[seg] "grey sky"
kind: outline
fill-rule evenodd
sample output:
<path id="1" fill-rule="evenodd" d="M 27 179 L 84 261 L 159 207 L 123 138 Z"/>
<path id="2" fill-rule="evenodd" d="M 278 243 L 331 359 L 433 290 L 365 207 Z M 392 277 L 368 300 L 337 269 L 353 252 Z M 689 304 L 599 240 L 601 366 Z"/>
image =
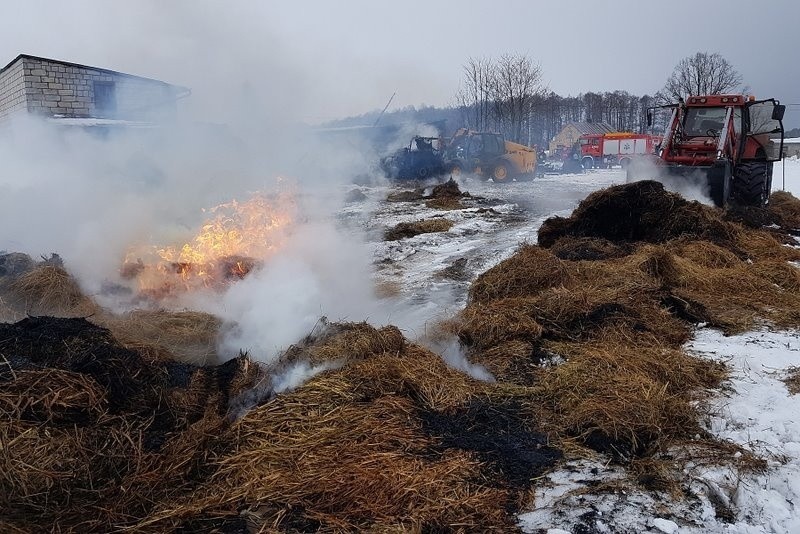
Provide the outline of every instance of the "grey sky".
<path id="1" fill-rule="evenodd" d="M 637 94 L 652 93 L 660 88 L 678 60 L 697 51 L 721 52 L 738 70 L 757 97 L 775 96 L 786 103 L 800 103 L 800 74 L 795 53 L 799 48 L 800 2 L 789 0 L 762 2 L 727 0 L 652 2 L 628 0 L 609 1 L 525 2 L 414 1 L 222 2 L 79 1 L 63 2 L 28 1 L 5 4 L 5 15 L 0 25 L 0 62 L 8 62 L 20 52 L 46 56 L 153 77 L 193 87 L 193 105 L 213 116 L 220 99 L 238 99 L 244 90 L 273 102 L 262 110 L 317 121 L 381 108 L 396 90 L 392 107 L 426 104 L 449 105 L 461 79 L 461 67 L 468 57 L 496 56 L 506 52 L 526 54 L 540 62 L 549 88 L 563 95 L 619 89 Z M 799 105 L 787 114 L 788 125 L 800 126 Z"/>

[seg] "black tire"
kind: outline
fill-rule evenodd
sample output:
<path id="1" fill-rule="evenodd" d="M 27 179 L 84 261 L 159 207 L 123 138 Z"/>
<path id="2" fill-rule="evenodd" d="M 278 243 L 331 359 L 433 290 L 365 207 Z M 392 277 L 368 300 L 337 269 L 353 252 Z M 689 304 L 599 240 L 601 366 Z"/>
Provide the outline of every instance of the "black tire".
<path id="1" fill-rule="evenodd" d="M 581 163 L 584 170 L 589 170 L 593 168 L 594 167 L 594 163 L 592 158 L 590 157 L 586 157 L 582 159 Z"/>
<path id="2" fill-rule="evenodd" d="M 511 181 L 513 168 L 509 162 L 504 161 L 500 161 L 493 167 L 491 175 L 492 178 L 495 183 L 506 183 Z"/>
<path id="3" fill-rule="evenodd" d="M 767 202 L 769 195 L 769 188 L 772 171 L 772 162 L 749 161 L 740 163 L 734 171 L 732 186 L 733 199 L 738 205 L 753 206 L 764 206 Z"/>
<path id="4" fill-rule="evenodd" d="M 430 175 L 430 170 L 425 166 L 418 168 L 417 174 L 418 178 L 423 179 L 427 179 Z"/>

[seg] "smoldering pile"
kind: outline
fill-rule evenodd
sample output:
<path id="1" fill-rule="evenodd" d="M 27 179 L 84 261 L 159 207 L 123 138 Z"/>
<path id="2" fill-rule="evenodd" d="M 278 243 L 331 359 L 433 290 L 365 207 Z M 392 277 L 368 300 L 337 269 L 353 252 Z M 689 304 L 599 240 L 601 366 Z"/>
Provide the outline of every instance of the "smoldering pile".
<path id="1" fill-rule="evenodd" d="M 426 188 L 419 188 L 411 190 L 405 190 L 392 192 L 387 197 L 387 201 L 392 202 L 406 202 L 425 201 L 426 206 L 431 208 L 443 210 L 455 210 L 467 208 L 461 201 L 473 199 L 469 192 L 462 192 L 456 182 L 451 178 L 446 182 L 438 184 L 431 189 L 428 195 L 425 194 Z"/>
<path id="2" fill-rule="evenodd" d="M 709 438 L 699 423 L 705 397 L 726 378 L 725 366 L 688 355 L 681 347 L 698 321 L 735 333 L 764 321 L 781 328 L 800 324 L 800 283 L 791 262 L 800 259 L 799 250 L 781 245 L 781 234 L 727 221 L 721 211 L 685 201 L 650 184 L 632 184 L 599 192 L 586 199 L 570 218 L 543 225 L 543 246 L 526 245 L 472 283 L 467 308 L 449 325 L 467 349 L 467 357 L 491 370 L 496 382 L 480 382 L 445 365 L 439 356 L 405 339 L 397 328 L 323 321 L 268 369 L 241 355 L 221 365 L 196 365 L 176 360 L 207 349 L 220 326 L 216 318 L 154 311 L 107 318 L 101 309 L 87 319 L 38 317 L 0 326 L 0 433 L 4 450 L 0 458 L 0 523 L 4 530 L 149 531 L 514 531 L 516 511 L 529 502 L 535 481 L 563 457 L 603 451 L 629 466 L 636 482 L 660 489 L 673 489 L 681 471 L 663 468 L 683 451 L 752 469 L 764 466 L 755 455 Z M 624 228 L 605 219 L 632 212 Z M 75 299 L 74 313 L 92 299 Z M 59 266 L 61 285 L 72 278 Z M 675 212 L 692 223 L 668 218 Z"/>
<path id="3" fill-rule="evenodd" d="M 727 446 L 709 438 L 701 427 L 702 401 L 710 390 L 719 387 L 727 373 L 722 365 L 687 354 L 682 348 L 698 322 L 735 334 L 762 324 L 781 329 L 800 327 L 800 270 L 788 262 L 800 260 L 800 249 L 782 244 L 791 228 L 756 229 L 728 220 L 724 211 L 687 201 L 655 182 L 642 182 L 609 188 L 589 195 L 569 218 L 550 218 L 539 230 L 539 246 L 523 245 L 516 254 L 480 276 L 471 286 L 468 306 L 448 327 L 459 336 L 473 362 L 483 364 L 500 380 L 527 388 L 531 412 L 556 443 L 607 452 L 626 462 L 655 458 L 690 440 L 694 449 L 731 451 Z M 800 200 L 785 197 L 770 210 L 790 211 L 800 207 Z M 751 468 L 764 463 L 746 453 L 741 456 Z M 541 365 L 556 360 L 559 365 Z"/>
<path id="4" fill-rule="evenodd" d="M 452 178 L 446 182 L 437 185 L 433 187 L 430 194 L 426 196 L 424 189 L 418 189 L 395 192 L 388 195 L 387 202 L 409 202 L 424 200 L 427 207 L 443 210 L 455 210 L 467 207 L 461 203 L 461 199 L 472 198 L 469 193 L 461 191 L 457 183 Z M 407 238 L 426 233 L 446 232 L 454 225 L 453 221 L 440 216 L 435 216 L 430 218 L 409 222 L 402 222 L 384 231 L 384 240 L 393 241 Z"/>
<path id="5" fill-rule="evenodd" d="M 173 351 L 199 332 L 197 318 L 165 312 L 138 312 L 105 320 L 115 333 L 82 318 L 28 317 L 16 323 L 0 325 L 0 433 L 3 450 L 0 483 L 0 526 L 9 531 L 69 530 L 102 532 L 129 528 L 138 531 L 349 531 L 403 529 L 456 531 L 469 524 L 500 531 L 514 529 L 514 515 L 535 479 L 561 457 L 524 413 L 519 395 L 498 385 L 480 382 L 447 367 L 437 355 L 407 341 L 396 327 L 375 328 L 365 323 L 321 323 L 309 336 L 287 350 L 274 366 L 264 367 L 241 355 L 215 367 L 178 362 Z M 218 325 L 209 320 L 204 326 L 213 331 Z M 159 339 L 157 346 L 144 341 L 150 337 Z M 299 371 L 307 383 L 292 378 Z"/>

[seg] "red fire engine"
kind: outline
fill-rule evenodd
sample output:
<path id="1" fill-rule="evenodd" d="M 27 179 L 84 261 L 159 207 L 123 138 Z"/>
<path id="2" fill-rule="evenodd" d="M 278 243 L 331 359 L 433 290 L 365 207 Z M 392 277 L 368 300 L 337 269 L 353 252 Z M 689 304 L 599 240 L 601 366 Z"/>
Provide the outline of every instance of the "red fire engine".
<path id="1" fill-rule="evenodd" d="M 606 168 L 616 165 L 621 165 L 625 169 L 630 162 L 632 157 L 636 155 L 654 153 L 656 147 L 661 141 L 661 137 L 647 134 L 640 134 L 628 132 L 615 132 L 603 134 L 589 134 L 581 136 L 578 141 L 580 148 L 580 154 L 581 162 L 584 168 Z"/>

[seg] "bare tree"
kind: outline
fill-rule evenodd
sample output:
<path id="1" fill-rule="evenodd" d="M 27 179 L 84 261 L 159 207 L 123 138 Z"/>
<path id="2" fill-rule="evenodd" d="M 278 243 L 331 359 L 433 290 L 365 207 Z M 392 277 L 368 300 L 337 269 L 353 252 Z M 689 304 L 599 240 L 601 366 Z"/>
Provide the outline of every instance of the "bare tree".
<path id="1" fill-rule="evenodd" d="M 698 52 L 694 55 L 684 58 L 676 66 L 659 95 L 659 99 L 664 102 L 674 102 L 689 95 L 719 94 L 731 91 L 741 84 L 743 78 L 726 59 L 717 53 Z"/>
<path id="2" fill-rule="evenodd" d="M 456 95 L 456 101 L 461 109 L 464 123 L 473 129 L 483 131 L 492 129 L 504 132 L 508 138 L 518 141 L 531 137 L 532 119 L 535 102 L 548 93 L 542 81 L 541 67 L 529 58 L 517 55 L 503 55 L 497 60 L 482 58 L 470 58 L 463 68 L 464 76 L 461 87 Z"/>
<path id="3" fill-rule="evenodd" d="M 463 67 L 464 77 L 461 87 L 456 95 L 456 101 L 463 111 L 463 118 L 466 125 L 474 130 L 486 130 L 488 126 L 490 109 L 489 90 L 494 73 L 494 65 L 490 59 L 482 58 L 469 58 L 467 62 Z"/>
<path id="4" fill-rule="evenodd" d="M 510 139 L 517 141 L 523 141 L 525 137 L 530 137 L 523 130 L 530 122 L 533 109 L 532 105 L 538 98 L 547 93 L 547 89 L 542 80 L 542 73 L 540 65 L 523 55 L 511 55 L 507 54 L 500 57 L 494 65 L 492 73 L 490 98 L 493 104 L 494 116 L 498 124 L 507 134 Z"/>

